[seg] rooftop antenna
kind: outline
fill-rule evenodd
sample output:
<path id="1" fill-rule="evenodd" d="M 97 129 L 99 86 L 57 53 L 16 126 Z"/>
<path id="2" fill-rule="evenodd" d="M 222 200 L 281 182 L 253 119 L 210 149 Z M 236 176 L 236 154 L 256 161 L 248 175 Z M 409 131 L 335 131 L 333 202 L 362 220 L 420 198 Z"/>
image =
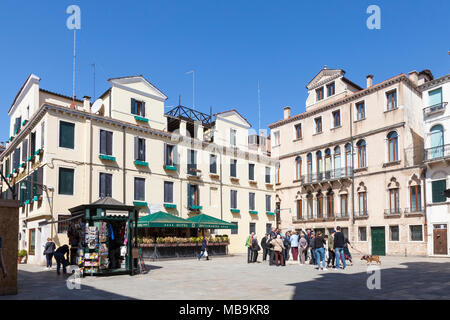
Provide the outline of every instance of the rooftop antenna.
<path id="1" fill-rule="evenodd" d="M 195 110 L 195 71 L 193 70 L 191 70 L 185 73 L 188 74 L 192 73 L 193 77 L 193 98 L 192 109 Z"/>
<path id="2" fill-rule="evenodd" d="M 258 137 L 261 133 L 260 134 L 261 123 L 261 109 L 260 92 L 260 84 L 258 79 Z"/>
<path id="3" fill-rule="evenodd" d="M 71 14 L 68 18 L 66 22 L 66 25 L 69 30 L 73 30 L 74 32 L 74 40 L 73 61 L 73 101 L 74 103 L 76 97 L 75 93 L 76 67 L 76 31 L 77 29 L 81 29 L 81 11 L 79 6 L 75 5 L 71 5 L 67 7 L 66 12 L 67 14 Z"/>
<path id="4" fill-rule="evenodd" d="M 181 106 L 181 95 L 179 95 L 179 106 Z"/>

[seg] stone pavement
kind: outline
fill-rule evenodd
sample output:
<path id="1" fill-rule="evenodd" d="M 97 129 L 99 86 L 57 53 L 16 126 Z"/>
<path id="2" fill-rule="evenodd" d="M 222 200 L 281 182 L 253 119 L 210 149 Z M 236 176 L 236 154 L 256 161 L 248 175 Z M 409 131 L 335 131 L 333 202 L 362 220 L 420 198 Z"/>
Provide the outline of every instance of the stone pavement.
<path id="1" fill-rule="evenodd" d="M 355 255 L 354 265 L 339 271 L 319 271 L 309 265 L 288 265 L 284 267 L 268 266 L 267 262 L 254 264 L 246 264 L 246 255 L 233 256 L 212 258 L 212 261 L 182 260 L 175 260 L 152 262 L 146 262 L 151 272 L 131 277 L 126 275 L 106 277 L 87 277 L 82 279 L 81 290 L 69 290 L 66 286 L 65 277 L 56 275 L 55 271 L 44 271 L 42 267 L 30 265 L 19 265 L 19 292 L 18 296 L 0 297 L 0 299 L 49 299 L 53 300 L 88 299 L 168 299 L 207 300 L 214 299 L 223 300 L 260 299 L 264 300 L 281 299 L 298 299 L 302 300 L 315 299 L 450 299 L 450 258 L 410 257 L 382 257 L 381 275 L 381 290 L 368 290 L 367 285 L 368 274 L 366 264 Z"/>

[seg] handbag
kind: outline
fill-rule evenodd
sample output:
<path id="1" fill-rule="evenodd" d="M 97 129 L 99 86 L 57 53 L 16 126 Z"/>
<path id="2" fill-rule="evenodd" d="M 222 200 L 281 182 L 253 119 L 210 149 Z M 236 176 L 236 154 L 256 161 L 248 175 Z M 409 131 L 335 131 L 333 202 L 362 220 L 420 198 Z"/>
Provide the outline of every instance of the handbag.
<path id="1" fill-rule="evenodd" d="M 204 255 L 206 257 L 208 257 L 208 251 L 206 249 Z"/>

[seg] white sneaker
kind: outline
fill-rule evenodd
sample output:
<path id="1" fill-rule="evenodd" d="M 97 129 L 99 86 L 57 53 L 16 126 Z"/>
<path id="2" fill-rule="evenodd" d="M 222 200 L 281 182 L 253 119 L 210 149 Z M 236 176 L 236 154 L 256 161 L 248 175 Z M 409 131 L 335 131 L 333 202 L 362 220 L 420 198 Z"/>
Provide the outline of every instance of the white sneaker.
<path id="1" fill-rule="evenodd" d="M 324 268 L 323 271 L 328 271 L 328 269 L 326 268 Z"/>

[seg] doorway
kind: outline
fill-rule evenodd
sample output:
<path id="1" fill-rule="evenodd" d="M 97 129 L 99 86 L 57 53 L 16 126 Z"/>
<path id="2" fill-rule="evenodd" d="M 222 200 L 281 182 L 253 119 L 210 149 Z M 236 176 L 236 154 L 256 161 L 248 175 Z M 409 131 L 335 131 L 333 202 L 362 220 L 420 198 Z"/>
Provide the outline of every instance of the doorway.
<path id="1" fill-rule="evenodd" d="M 441 225 L 434 225 L 433 232 L 433 238 L 434 254 L 437 255 L 446 255 L 448 254 L 447 235 L 447 227 L 446 223 Z"/>
<path id="2" fill-rule="evenodd" d="M 386 254 L 385 237 L 385 228 L 383 227 L 372 227 L 371 229 L 372 249 L 372 255 L 378 255 L 383 256 Z"/>

